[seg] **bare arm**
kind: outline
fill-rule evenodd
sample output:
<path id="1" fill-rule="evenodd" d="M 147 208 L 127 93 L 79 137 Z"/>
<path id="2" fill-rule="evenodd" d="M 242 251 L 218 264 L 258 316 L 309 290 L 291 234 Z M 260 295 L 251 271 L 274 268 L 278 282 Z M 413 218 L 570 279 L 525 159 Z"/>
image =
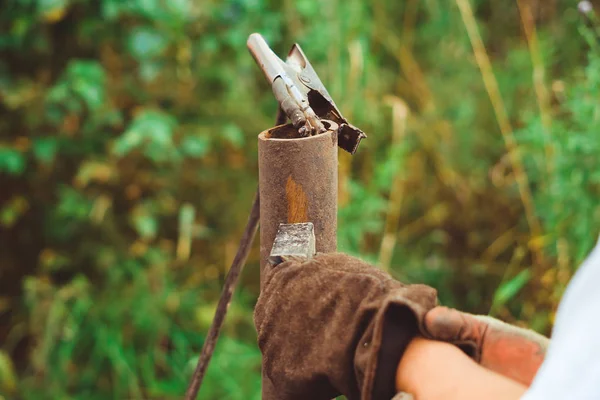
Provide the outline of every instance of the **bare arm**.
<path id="1" fill-rule="evenodd" d="M 478 365 L 455 346 L 447 343 L 420 338 L 416 338 L 409 345 L 398 367 L 396 377 L 396 390 L 413 394 L 414 397 L 420 400 L 436 400 L 440 399 L 451 400 L 477 400 L 481 399 L 496 400 L 517 400 L 526 392 L 526 387 L 514 381 L 486 369 Z"/>

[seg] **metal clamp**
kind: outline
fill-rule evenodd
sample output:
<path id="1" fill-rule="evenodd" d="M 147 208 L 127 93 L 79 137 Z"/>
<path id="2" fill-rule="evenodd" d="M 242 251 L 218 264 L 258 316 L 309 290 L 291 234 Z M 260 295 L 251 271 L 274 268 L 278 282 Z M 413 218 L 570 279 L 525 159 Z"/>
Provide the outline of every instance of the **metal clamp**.
<path id="1" fill-rule="evenodd" d="M 302 136 L 314 135 L 326 131 L 320 120 L 325 119 L 334 121 L 339 125 L 338 132 L 338 146 L 354 155 L 361 140 L 367 137 L 365 133 L 349 123 L 342 115 L 298 44 L 292 47 L 285 62 L 273 52 L 260 34 L 254 33 L 248 37 L 247 47 L 272 87 L 273 92 L 281 108 L 289 118 L 294 126 Z"/>

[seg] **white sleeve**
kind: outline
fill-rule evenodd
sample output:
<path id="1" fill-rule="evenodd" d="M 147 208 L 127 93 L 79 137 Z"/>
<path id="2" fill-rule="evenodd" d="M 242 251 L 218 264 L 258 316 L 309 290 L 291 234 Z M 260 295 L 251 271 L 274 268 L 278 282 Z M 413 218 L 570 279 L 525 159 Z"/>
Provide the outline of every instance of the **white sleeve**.
<path id="1" fill-rule="evenodd" d="M 531 386 L 521 400 L 586 399 L 600 400 L 600 241 L 570 282 L 558 308 L 551 341 L 546 357 Z"/>

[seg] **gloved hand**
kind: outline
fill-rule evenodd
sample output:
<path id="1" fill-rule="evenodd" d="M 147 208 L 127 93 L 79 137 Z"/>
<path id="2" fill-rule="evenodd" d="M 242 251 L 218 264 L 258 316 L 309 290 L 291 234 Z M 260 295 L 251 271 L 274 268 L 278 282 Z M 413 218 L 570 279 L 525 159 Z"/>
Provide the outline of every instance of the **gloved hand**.
<path id="1" fill-rule="evenodd" d="M 312 259 L 290 258 L 278 265 L 265 267 L 263 289 L 256 306 L 254 319 L 258 334 L 258 343 L 263 355 L 263 373 L 273 383 L 278 399 L 289 400 L 302 399 L 327 400 L 343 394 L 350 400 L 392 399 L 395 393 L 395 377 L 398 364 L 406 345 L 420 331 L 425 313 L 436 305 L 436 290 L 424 285 L 406 285 L 393 279 L 386 273 L 358 259 L 342 254 L 319 254 Z"/>
<path id="2" fill-rule="evenodd" d="M 544 359 L 549 339 L 531 330 L 519 328 L 490 317 L 469 314 L 450 308 L 438 306 L 429 311 L 425 316 L 424 327 L 429 338 L 448 342 L 458 345 L 477 362 L 484 367 L 528 386 L 530 385 Z"/>

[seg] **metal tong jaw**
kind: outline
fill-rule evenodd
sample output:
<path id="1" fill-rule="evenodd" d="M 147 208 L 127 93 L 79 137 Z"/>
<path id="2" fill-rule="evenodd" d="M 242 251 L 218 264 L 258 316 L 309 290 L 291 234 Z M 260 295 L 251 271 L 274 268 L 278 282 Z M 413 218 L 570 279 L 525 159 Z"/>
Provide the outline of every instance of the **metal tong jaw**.
<path id="1" fill-rule="evenodd" d="M 280 59 L 269 47 L 261 35 L 257 33 L 253 33 L 248 37 L 247 46 L 259 66 L 272 86 L 273 92 L 281 108 L 289 118 L 294 126 L 302 136 L 316 135 L 325 131 L 321 119 L 332 120 L 338 124 L 338 146 L 350 153 L 354 154 L 361 140 L 367 137 L 365 133 L 349 123 L 342 115 L 298 44 L 292 47 L 285 62 Z"/>

